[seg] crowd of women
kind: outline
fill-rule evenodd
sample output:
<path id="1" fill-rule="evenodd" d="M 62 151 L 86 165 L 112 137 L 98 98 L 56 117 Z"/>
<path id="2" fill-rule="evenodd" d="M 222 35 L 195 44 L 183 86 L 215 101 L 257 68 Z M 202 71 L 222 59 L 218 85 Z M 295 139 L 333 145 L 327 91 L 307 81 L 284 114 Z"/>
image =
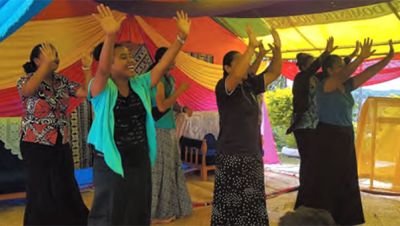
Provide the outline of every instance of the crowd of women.
<path id="1" fill-rule="evenodd" d="M 180 164 L 180 157 L 175 130 L 174 111 L 191 115 L 192 111 L 175 103 L 177 98 L 188 89 L 188 84 L 183 84 L 175 90 L 175 82 L 169 71 L 174 65 L 174 61 L 190 32 L 191 23 L 186 13 L 178 12 L 175 18 L 178 31 L 176 40 L 167 48 L 159 48 L 155 55 L 155 62 L 147 73 L 135 76 L 133 59 L 127 47 L 115 42 L 123 18 L 116 18 L 108 7 L 98 5 L 98 14 L 94 15 L 105 33 L 104 41 L 93 50 L 93 58 L 99 63 L 93 79 L 90 71 L 92 60 L 90 55 L 86 54 L 82 61 L 85 78 L 84 84 L 78 84 L 57 73 L 59 59 L 55 47 L 47 42 L 33 47 L 29 61 L 23 66 L 26 73 L 18 82 L 18 87 L 25 111 L 22 122 L 21 135 L 21 149 L 27 169 L 27 202 L 24 218 L 24 225 L 148 225 L 152 223 L 164 223 L 192 214 L 192 205 Z M 296 207 L 303 206 L 328 210 L 339 224 L 360 224 L 364 222 L 357 176 L 351 111 L 354 103 L 351 93 L 388 64 L 394 54 L 392 43 L 388 56 L 355 77 L 350 77 L 358 66 L 373 54 L 372 40 L 366 39 L 363 44 L 357 44 L 357 48 L 353 55 L 345 59 L 331 53 L 335 50 L 333 38 L 330 38 L 324 53 L 316 59 L 306 54 L 298 54 L 297 61 L 300 72 L 296 77 L 293 88 L 294 100 L 293 124 L 287 132 L 294 132 L 301 156 L 300 185 Z M 273 43 L 269 45 L 272 55 L 270 66 L 259 75 L 255 74 L 267 51 L 248 26 L 249 43 L 244 53 L 229 51 L 223 59 L 223 77 L 217 84 L 215 90 L 220 120 L 220 132 L 218 140 L 214 195 L 211 221 L 211 225 L 269 225 L 265 197 L 264 173 L 260 129 L 260 109 L 257 97 L 265 91 L 267 86 L 280 76 L 282 68 L 281 43 L 278 33 L 272 29 Z M 94 146 L 94 198 L 90 212 L 83 202 L 74 174 L 72 155 L 69 145 L 67 110 L 70 97 L 76 98 L 83 97 L 91 101 L 94 119 L 88 135 L 88 143 Z M 257 48 L 259 53 L 256 62 L 249 66 Z"/>

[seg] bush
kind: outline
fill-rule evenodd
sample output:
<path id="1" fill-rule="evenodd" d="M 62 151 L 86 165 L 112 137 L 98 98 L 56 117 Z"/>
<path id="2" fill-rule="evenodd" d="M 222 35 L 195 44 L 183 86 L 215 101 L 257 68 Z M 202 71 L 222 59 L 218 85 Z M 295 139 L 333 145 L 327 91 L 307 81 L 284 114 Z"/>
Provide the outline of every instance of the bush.
<path id="1" fill-rule="evenodd" d="M 292 109 L 292 93 L 290 88 L 285 88 L 283 89 L 277 89 L 274 91 L 267 91 L 265 94 L 265 99 L 268 110 L 270 120 L 275 140 L 278 150 L 285 146 L 291 148 L 297 148 L 297 146 L 293 134 L 288 135 L 287 137 L 286 132 L 287 128 L 291 125 Z"/>

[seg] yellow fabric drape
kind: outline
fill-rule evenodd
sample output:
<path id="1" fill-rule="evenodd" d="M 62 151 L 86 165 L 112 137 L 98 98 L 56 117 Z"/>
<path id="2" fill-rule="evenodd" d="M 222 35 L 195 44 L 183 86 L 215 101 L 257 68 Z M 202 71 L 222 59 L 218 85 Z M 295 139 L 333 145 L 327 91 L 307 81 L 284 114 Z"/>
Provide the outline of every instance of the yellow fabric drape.
<path id="1" fill-rule="evenodd" d="M 369 37 L 373 39 L 375 44 L 374 48 L 376 52 L 375 58 L 387 53 L 389 49 L 387 43 L 391 38 L 395 44 L 395 48 L 396 52 L 400 52 L 400 20 L 393 14 L 391 14 L 375 18 L 351 21 L 333 22 L 323 24 L 291 27 L 282 29 L 278 29 L 282 42 L 283 59 L 295 59 L 297 52 L 306 52 L 311 54 L 317 56 L 323 51 L 326 45 L 326 41 L 329 36 L 333 36 L 335 39 L 335 44 L 340 47 L 333 53 L 340 55 L 349 55 L 354 49 L 356 41 Z M 270 43 L 273 41 L 271 35 L 262 37 L 263 43 Z M 270 22 L 272 24 L 276 23 L 277 18 Z M 265 18 L 266 23 L 269 23 L 269 19 Z M 248 43 L 248 39 L 244 39 L 246 43 Z M 284 21 L 286 18 L 279 18 Z"/>
<path id="2" fill-rule="evenodd" d="M 70 18 L 62 19 L 33 21 L 29 22 L 16 32 L 5 40 L 0 43 L 0 89 L 3 89 L 16 86 L 16 82 L 24 73 L 22 66 L 25 62 L 29 61 L 29 56 L 32 48 L 37 44 L 48 41 L 54 44 L 58 51 L 60 58 L 60 65 L 59 70 L 66 68 L 80 59 L 84 51 L 92 48 L 104 38 L 104 34 L 98 22 L 91 16 L 85 16 L 83 17 Z M 123 16 L 120 12 L 117 16 Z"/>
<path id="3" fill-rule="evenodd" d="M 191 56 L 181 51 L 178 55 L 176 59 L 176 66 L 189 77 L 193 80 L 205 87 L 211 90 L 214 90 L 216 83 L 221 79 L 223 74 L 222 65 L 208 63 Z M 165 46 L 169 46 L 171 44 L 152 27 L 147 23 L 139 16 L 135 16 L 138 23 L 150 39 L 154 42 L 157 47 Z"/>
<path id="4" fill-rule="evenodd" d="M 381 189 L 396 192 L 400 192 L 400 141 L 399 137 L 400 131 L 400 98 L 369 98 L 363 106 L 361 111 L 358 124 L 356 145 L 358 165 L 358 169 L 360 178 L 365 178 L 369 180 L 369 189 Z"/>

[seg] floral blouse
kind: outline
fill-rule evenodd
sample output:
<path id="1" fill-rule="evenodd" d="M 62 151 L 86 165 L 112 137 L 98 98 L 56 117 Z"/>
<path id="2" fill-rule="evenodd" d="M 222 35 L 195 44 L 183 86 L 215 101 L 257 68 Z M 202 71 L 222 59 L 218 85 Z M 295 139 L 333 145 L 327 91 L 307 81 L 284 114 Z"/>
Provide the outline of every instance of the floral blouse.
<path id="1" fill-rule="evenodd" d="M 42 144 L 47 145 L 56 145 L 58 132 L 59 130 L 63 138 L 63 145 L 69 141 L 69 122 L 66 113 L 69 103 L 69 97 L 75 97 L 80 84 L 71 81 L 66 77 L 62 75 L 56 74 L 53 75 L 53 84 L 50 85 L 43 81 L 40 85 L 36 93 L 29 97 L 24 97 L 22 94 L 22 87 L 34 74 L 29 74 L 24 76 L 17 82 L 17 86 L 25 112 L 22 119 L 21 131 L 22 141 Z"/>

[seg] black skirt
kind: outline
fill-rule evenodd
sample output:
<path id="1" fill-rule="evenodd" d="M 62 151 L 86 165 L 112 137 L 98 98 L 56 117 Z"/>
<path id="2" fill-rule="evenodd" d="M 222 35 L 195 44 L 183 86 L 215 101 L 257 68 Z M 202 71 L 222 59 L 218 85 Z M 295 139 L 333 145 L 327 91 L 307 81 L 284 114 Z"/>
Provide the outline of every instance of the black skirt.
<path id="1" fill-rule="evenodd" d="M 268 218 L 266 208 L 263 163 L 261 155 L 257 156 L 245 155 L 234 155 L 218 154 L 216 161 L 216 173 L 212 213 L 211 225 L 268 225 Z"/>
<path id="2" fill-rule="evenodd" d="M 62 144 L 62 137 L 59 133 L 56 146 L 51 146 L 27 142 L 21 142 L 20 146 L 27 172 L 27 180 L 26 184 L 27 202 L 24 215 L 24 225 L 87 225 L 88 210 L 83 201 L 74 174 L 74 167 L 71 148 L 68 144 Z"/>
<path id="3" fill-rule="evenodd" d="M 317 147 L 316 133 L 316 129 L 298 129 L 294 131 L 294 134 L 299 152 L 301 163 L 300 161 L 299 180 L 299 188 L 295 204 L 295 209 L 303 205 L 307 202 L 307 199 L 313 199 L 313 195 L 310 191 L 309 184 L 313 182 L 311 177 L 310 179 L 310 175 L 312 175 L 314 170 L 309 163 L 310 161 L 310 157 L 315 151 Z"/>
<path id="4" fill-rule="evenodd" d="M 151 213 L 151 199 L 152 189 L 150 160 L 149 160 L 147 144 L 140 147 L 133 145 L 126 148 L 120 148 L 120 152 L 124 171 L 124 177 L 111 170 L 105 162 L 103 157 L 97 152 L 94 160 L 94 180 L 95 192 L 92 207 L 89 218 L 89 225 L 150 225 Z"/>
<path id="5" fill-rule="evenodd" d="M 314 153 L 310 156 L 310 163 L 314 169 L 311 175 L 313 183 L 310 188 L 314 198 L 306 201 L 305 205 L 311 207 L 325 209 L 331 213 L 336 222 L 341 225 L 355 225 L 365 223 L 363 212 L 358 177 L 354 138 L 354 134 L 353 127 L 344 127 L 321 123 L 317 126 L 317 148 Z"/>

